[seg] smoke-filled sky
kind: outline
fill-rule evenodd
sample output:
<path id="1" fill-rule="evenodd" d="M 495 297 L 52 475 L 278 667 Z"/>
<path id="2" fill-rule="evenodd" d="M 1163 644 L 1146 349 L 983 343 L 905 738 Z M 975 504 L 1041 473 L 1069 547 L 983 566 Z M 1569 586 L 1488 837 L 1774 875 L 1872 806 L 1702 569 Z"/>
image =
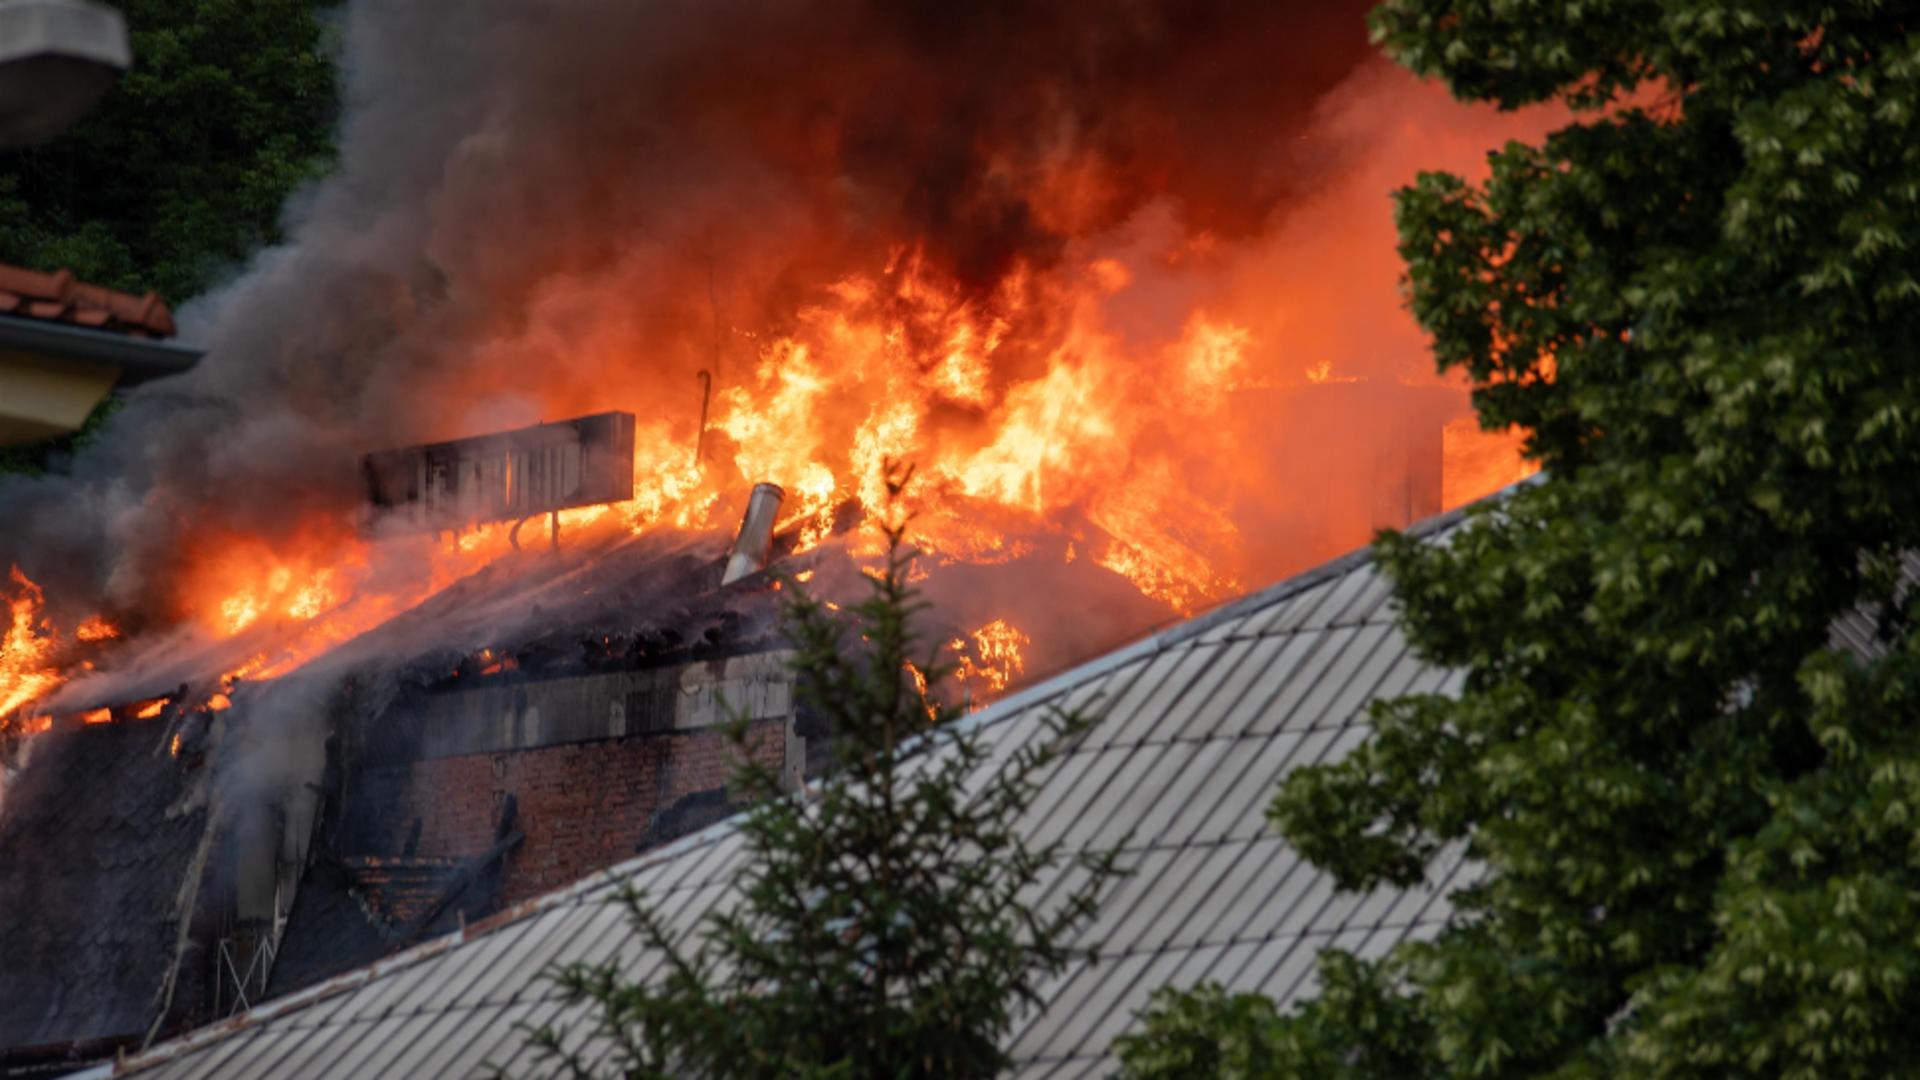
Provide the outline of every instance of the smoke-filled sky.
<path id="1" fill-rule="evenodd" d="M 361 452 L 619 407 L 668 420 L 691 439 L 697 403 L 693 371 L 713 367 L 721 385 L 748 380 L 760 347 L 849 275 L 875 276 L 907 249 L 962 303 L 1105 259 L 1127 266 L 1135 285 L 1105 303 L 1101 323 L 1120 342 L 1171 341 L 1201 308 L 1246 330 L 1256 364 L 1290 372 L 1323 361 L 1356 378 L 1430 379 L 1419 336 L 1398 304 L 1388 193 L 1424 165 L 1469 169 L 1506 134 L 1537 134 L 1546 122 L 1467 111 L 1387 65 L 1366 45 L 1363 2 L 1092 0 L 1050 3 L 474 2 L 452 5 L 361 3 L 346 8 L 341 61 L 345 102 L 336 173 L 286 207 L 288 241 L 236 270 L 232 283 L 182 309 L 183 336 L 208 350 L 194 374 L 136 389 L 104 437 L 59 476 L 0 487 L 0 564 L 16 563 L 69 612 L 105 607 L 130 624 L 181 617 L 208 551 L 241 542 L 276 550 L 351 536 Z M 1227 506 L 1265 489 L 1282 507 L 1247 512 L 1263 528 L 1313 529 L 1314 470 L 1296 461 L 1254 461 Z M 1055 352 L 1062 320 L 1037 319 L 1044 343 L 999 352 L 990 377 L 999 389 L 1036 376 Z M 1288 562 L 1239 554 L 1242 572 L 1267 573 Z M 378 572 L 414 572 L 403 557 Z"/>

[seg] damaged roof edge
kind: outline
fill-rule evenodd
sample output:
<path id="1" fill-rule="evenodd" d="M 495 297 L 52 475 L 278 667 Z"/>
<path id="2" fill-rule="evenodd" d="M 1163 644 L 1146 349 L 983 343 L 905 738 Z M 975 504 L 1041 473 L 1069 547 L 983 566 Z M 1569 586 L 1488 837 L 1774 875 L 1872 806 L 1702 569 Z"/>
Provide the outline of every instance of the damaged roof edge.
<path id="1" fill-rule="evenodd" d="M 154 1067 L 257 1025 L 311 1006 L 551 909 L 633 878 L 642 870 L 718 842 L 738 829 L 739 814 L 569 885 L 509 907 L 450 934 L 341 975 L 117 1061 L 105 1062 L 71 1076 L 99 1080 Z M 1176 625 L 1163 629 L 1013 693 L 959 722 L 963 730 L 981 730 L 1100 678 L 1123 665 L 1188 642 L 1219 623 L 1253 608 L 1270 605 L 1372 561 L 1372 545 L 1367 545 Z M 1528 479 L 1469 504 L 1414 524 L 1404 532 L 1415 538 L 1427 538 L 1455 526 L 1477 507 L 1494 504 L 1535 479 Z"/>

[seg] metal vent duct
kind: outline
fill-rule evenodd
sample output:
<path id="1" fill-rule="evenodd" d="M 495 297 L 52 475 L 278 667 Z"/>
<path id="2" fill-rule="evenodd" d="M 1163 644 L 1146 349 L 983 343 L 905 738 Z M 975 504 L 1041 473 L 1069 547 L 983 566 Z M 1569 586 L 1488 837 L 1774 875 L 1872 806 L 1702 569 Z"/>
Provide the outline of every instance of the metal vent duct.
<path id="1" fill-rule="evenodd" d="M 764 569 L 769 561 L 774 526 L 784 495 L 784 490 L 775 484 L 763 482 L 755 485 L 721 583 L 725 586 Z"/>

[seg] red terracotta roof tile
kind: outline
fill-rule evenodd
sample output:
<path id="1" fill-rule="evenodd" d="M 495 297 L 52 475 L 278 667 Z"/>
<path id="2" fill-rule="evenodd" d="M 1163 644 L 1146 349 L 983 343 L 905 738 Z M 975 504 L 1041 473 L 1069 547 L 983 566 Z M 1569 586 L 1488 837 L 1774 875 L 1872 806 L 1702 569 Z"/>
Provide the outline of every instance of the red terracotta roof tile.
<path id="1" fill-rule="evenodd" d="M 153 291 L 141 296 L 76 281 L 69 270 L 45 273 L 0 263 L 0 315 L 9 315 L 115 331 L 142 338 L 159 338 L 174 335 L 176 328 L 168 308 Z"/>

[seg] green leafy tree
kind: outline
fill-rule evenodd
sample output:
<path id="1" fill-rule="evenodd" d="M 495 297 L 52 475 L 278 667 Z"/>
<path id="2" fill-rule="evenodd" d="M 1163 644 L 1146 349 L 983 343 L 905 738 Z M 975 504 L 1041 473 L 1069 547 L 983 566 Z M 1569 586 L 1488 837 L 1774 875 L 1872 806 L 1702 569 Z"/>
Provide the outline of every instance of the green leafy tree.
<path id="1" fill-rule="evenodd" d="M 1383 535 L 1378 555 L 1397 583 L 1409 636 L 1426 659 L 1468 672 L 1459 699 L 1411 698 L 1375 707 L 1373 738 L 1346 761 L 1289 775 L 1271 812 L 1280 830 L 1347 888 L 1418 883 L 1439 846 L 1462 841 L 1486 877 L 1456 898 L 1460 916 L 1433 941 L 1404 946 L 1376 964 L 1337 957 L 1320 996 L 1279 1016 L 1216 992 L 1163 995 L 1122 1054 L 1136 1075 L 1198 1075 L 1204 1048 L 1256 1043 L 1267 1057 L 1242 1073 L 1383 1076 L 1882 1076 L 1914 1071 L 1920 1054 L 1920 706 L 1920 649 L 1904 567 L 1920 545 L 1920 13 L 1910 4 L 1867 2 L 1388 0 L 1371 18 L 1390 55 L 1462 97 L 1509 107 L 1558 99 L 1576 120 L 1538 145 L 1508 144 L 1482 185 L 1430 173 L 1399 194 L 1398 219 L 1414 314 L 1432 335 L 1440 368 L 1469 372 L 1484 425 L 1523 424 L 1548 478 L 1482 510 L 1444 546 Z"/>
<path id="2" fill-rule="evenodd" d="M 116 0 L 129 26 L 134 64 L 89 116 L 44 145 L 0 153 L 0 260 L 37 269 L 70 268 L 79 279 L 139 293 L 154 290 L 172 304 L 191 298 L 259 246 L 277 240 L 280 208 L 294 188 L 321 175 L 331 160 L 337 98 L 328 31 L 313 0 Z"/>
<path id="3" fill-rule="evenodd" d="M 278 241 L 281 206 L 297 187 L 320 176 L 331 162 L 337 99 L 329 29 L 321 14 L 332 4 L 301 0 L 115 0 L 129 27 L 135 63 L 94 111 L 44 146 L 0 151 L 0 261 L 46 271 L 67 268 L 83 281 L 141 294 L 153 289 L 174 305 L 199 293 L 258 247 Z M 74 436 L 23 447 L 0 448 L 0 473 L 39 473 L 54 454 L 73 451 L 96 435 L 114 408 L 110 397 Z"/>
<path id="4" fill-rule="evenodd" d="M 1040 979 L 1058 972 L 1073 955 L 1064 942 L 1094 914 L 1097 897 L 1114 872 L 1113 855 L 1074 857 L 1083 873 L 1055 900 L 1041 902 L 1036 886 L 1065 860 L 1059 844 L 1035 845 L 1019 829 L 1019 819 L 1039 794 L 1041 779 L 1093 721 L 1082 713 L 1053 713 L 1043 733 L 1008 752 L 966 727 L 936 693 L 947 666 L 920 658 L 910 620 L 923 607 L 906 583 L 909 560 L 896 525 L 887 529 L 889 556 L 866 601 L 840 614 L 789 584 L 786 631 L 797 652 L 798 699 L 827 721 L 835 770 L 809 797 L 783 792 L 778 770 L 752 762 L 743 726 L 733 733 L 741 760 L 736 787 L 755 803 L 736 820 L 750 869 L 735 884 L 735 903 L 719 905 L 688 938 L 677 937 L 631 889 L 620 896 L 642 941 L 665 962 L 657 981 L 634 981 L 614 965 L 574 965 L 551 973 L 571 1002 L 591 1004 L 593 1033 L 616 1047 L 611 1061 L 595 1065 L 567 1051 L 570 1032 L 544 1029 L 532 1035 L 542 1053 L 576 1076 L 988 1076 L 1007 1064 L 1003 1041 L 1022 1003 L 1034 1003 Z"/>

